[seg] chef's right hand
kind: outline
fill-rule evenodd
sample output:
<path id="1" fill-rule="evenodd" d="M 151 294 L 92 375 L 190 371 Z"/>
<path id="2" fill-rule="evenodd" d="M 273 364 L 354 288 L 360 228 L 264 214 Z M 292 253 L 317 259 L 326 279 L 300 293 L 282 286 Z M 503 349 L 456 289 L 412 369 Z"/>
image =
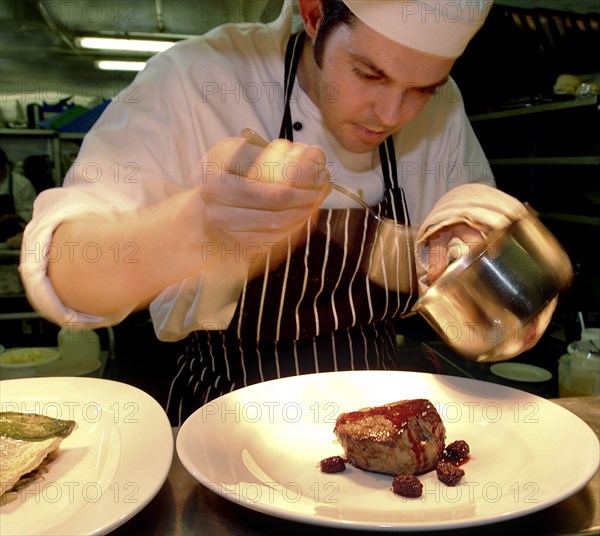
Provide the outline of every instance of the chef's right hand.
<path id="1" fill-rule="evenodd" d="M 331 190 L 330 178 L 326 168 L 326 156 L 320 148 L 281 139 L 273 141 L 265 148 L 249 144 L 242 138 L 226 138 L 209 150 L 203 160 L 203 175 L 201 181 L 200 194 L 204 203 L 206 223 L 217 239 L 244 244 L 250 243 L 268 245 L 278 242 L 300 228 L 319 207 Z"/>

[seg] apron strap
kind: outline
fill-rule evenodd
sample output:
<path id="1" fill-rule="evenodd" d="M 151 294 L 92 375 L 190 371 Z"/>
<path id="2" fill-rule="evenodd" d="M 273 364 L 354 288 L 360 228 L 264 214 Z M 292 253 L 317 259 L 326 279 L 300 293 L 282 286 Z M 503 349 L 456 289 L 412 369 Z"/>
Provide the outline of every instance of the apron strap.
<path id="1" fill-rule="evenodd" d="M 387 216 L 397 221 L 398 223 L 410 226 L 410 218 L 405 196 L 403 189 L 400 187 L 398 177 L 398 169 L 395 152 L 393 137 L 389 136 L 379 147 L 380 158 L 385 187 L 386 187 L 386 198 L 388 199 Z"/>
<path id="2" fill-rule="evenodd" d="M 305 36 L 306 35 L 303 31 L 291 36 L 288 42 L 286 50 L 285 61 L 284 93 L 285 97 L 284 112 L 280 129 L 279 138 L 293 141 L 293 133 L 291 113 L 289 105 L 297 70 L 298 63 L 302 53 Z"/>

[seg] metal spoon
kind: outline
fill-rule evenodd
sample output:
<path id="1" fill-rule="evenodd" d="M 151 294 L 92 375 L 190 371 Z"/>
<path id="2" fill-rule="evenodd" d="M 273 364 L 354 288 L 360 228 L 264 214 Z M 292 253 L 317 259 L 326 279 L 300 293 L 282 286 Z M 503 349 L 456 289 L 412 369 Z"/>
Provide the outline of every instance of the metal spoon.
<path id="1" fill-rule="evenodd" d="M 376 220 L 383 221 L 383 219 L 376 213 L 374 209 L 370 206 L 360 197 L 351 191 L 336 183 L 331 182 L 332 188 L 347 196 L 369 211 L 370 213 Z M 269 143 L 254 130 L 250 128 L 245 128 L 241 130 L 241 135 L 247 142 L 260 147 L 266 147 Z"/>

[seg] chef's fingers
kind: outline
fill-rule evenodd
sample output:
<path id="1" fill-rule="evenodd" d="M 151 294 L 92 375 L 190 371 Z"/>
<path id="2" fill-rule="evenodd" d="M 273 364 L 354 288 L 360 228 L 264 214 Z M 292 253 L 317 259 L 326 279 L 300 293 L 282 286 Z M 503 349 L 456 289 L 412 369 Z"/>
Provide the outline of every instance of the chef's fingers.
<path id="1" fill-rule="evenodd" d="M 243 207 L 232 208 L 214 205 L 207 205 L 206 216 L 212 229 L 229 236 L 235 235 L 243 241 L 249 241 L 251 236 L 255 236 L 254 240 L 259 240 L 258 235 L 265 237 L 270 236 L 278 239 L 290 234 L 307 221 L 310 216 L 306 210 L 290 209 L 283 211 L 268 211 Z"/>
<path id="2" fill-rule="evenodd" d="M 216 204 L 233 207 L 245 208 L 261 210 L 278 211 L 291 209 L 310 210 L 321 205 L 324 197 L 328 192 L 324 190 L 322 186 L 310 188 L 306 187 L 298 187 L 297 180 L 286 180 L 276 177 L 267 178 L 258 171 L 254 174 L 247 170 L 247 176 L 241 177 L 235 174 L 225 173 L 220 174 L 219 179 L 203 181 L 201 188 L 202 196 L 207 203 Z M 304 179 L 309 181 L 322 179 L 312 179 Z"/>
<path id="3" fill-rule="evenodd" d="M 305 223 L 322 204 L 323 192 L 315 189 L 299 188 L 284 181 L 251 181 L 247 178 L 231 174 L 224 174 L 222 180 L 205 182 L 199 189 L 203 202 L 207 220 L 212 228 L 231 237 L 237 234 L 237 239 L 247 241 L 252 234 L 264 236 L 284 237 Z"/>
<path id="4" fill-rule="evenodd" d="M 457 261 L 462 258 L 470 256 L 474 247 L 484 239 L 480 231 L 471 227 L 464 223 L 459 223 L 442 229 L 435 234 L 429 237 L 428 246 L 428 272 L 427 277 L 429 282 L 432 283 L 439 278 L 450 264 Z"/>
<path id="5" fill-rule="evenodd" d="M 260 153 L 255 162 L 259 169 L 263 172 L 262 179 L 271 182 L 283 182 L 298 188 L 321 190 L 325 187 L 329 192 L 331 190 L 330 177 L 327 168 L 326 156 L 322 149 L 316 146 L 309 146 L 302 143 L 294 143 L 287 140 L 277 139 L 272 142 Z"/>
<path id="6" fill-rule="evenodd" d="M 319 191 L 295 188 L 286 183 L 274 182 L 251 181 L 233 174 L 225 174 L 222 181 L 206 183 L 200 189 L 203 200 L 209 206 L 221 207 L 225 210 L 237 210 L 247 215 L 254 211 L 256 217 L 261 212 L 272 213 L 274 218 L 282 218 L 288 210 L 291 216 L 294 212 L 304 213 L 307 220 L 310 211 L 318 206 L 319 196 Z M 252 225 L 252 221 L 248 221 L 247 225 Z"/>
<path id="7" fill-rule="evenodd" d="M 259 147 L 246 142 L 243 138 L 229 138 L 221 141 L 208 151 L 202 163 L 199 192 L 202 199 L 207 225 L 215 232 L 228 240 L 243 242 L 267 242 L 284 238 L 300 228 L 320 207 L 331 189 L 330 177 L 327 171 L 325 155 L 321 149 L 283 140 L 276 140 L 265 147 Z"/>
<path id="8" fill-rule="evenodd" d="M 329 176 L 326 164 L 326 156 L 320 148 L 290 141 L 281 139 L 275 140 L 264 147 L 249 143 L 243 138 L 225 138 L 210 149 L 204 157 L 201 166 L 203 182 L 222 179 L 224 172 L 244 177 L 253 182 L 285 182 L 298 188 L 325 189 L 330 191 Z"/>

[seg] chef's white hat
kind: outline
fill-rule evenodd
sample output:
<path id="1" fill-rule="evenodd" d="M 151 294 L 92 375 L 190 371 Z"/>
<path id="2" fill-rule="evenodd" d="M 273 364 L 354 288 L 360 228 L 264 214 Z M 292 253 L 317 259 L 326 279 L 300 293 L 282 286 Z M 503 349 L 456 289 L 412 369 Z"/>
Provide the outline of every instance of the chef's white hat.
<path id="1" fill-rule="evenodd" d="M 457 58 L 463 53 L 468 43 L 481 27 L 491 8 L 493 0 L 343 0 L 348 7 L 360 20 L 379 33 L 400 44 L 433 55 L 446 58 Z"/>

